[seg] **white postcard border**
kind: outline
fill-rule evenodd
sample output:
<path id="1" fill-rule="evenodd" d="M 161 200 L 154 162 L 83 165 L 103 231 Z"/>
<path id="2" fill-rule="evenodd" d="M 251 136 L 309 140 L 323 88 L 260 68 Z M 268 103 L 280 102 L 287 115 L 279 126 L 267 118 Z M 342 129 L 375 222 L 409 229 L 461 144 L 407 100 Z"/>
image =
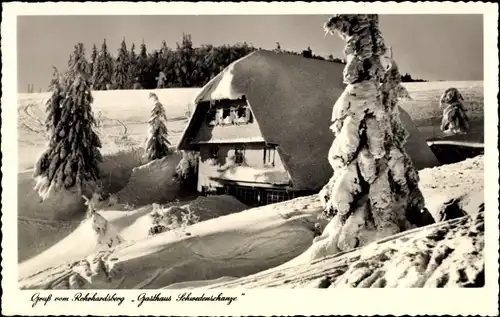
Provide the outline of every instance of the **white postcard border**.
<path id="1" fill-rule="evenodd" d="M 2 314 L 37 315 L 118 315 L 181 315 L 185 316 L 218 315 L 319 315 L 341 314 L 362 315 L 388 314 L 395 315 L 437 314 L 464 315 L 492 315 L 498 313 L 498 246 L 499 234 L 498 211 L 498 165 L 497 133 L 498 119 L 497 115 L 498 71 L 498 51 L 497 47 L 498 31 L 498 5 L 478 2 L 460 3 L 445 2 L 395 3 L 358 3 L 354 2 L 314 3 L 297 2 L 293 3 L 168 3 L 90 2 L 82 3 L 61 2 L 57 3 L 3 3 L 1 32 L 2 64 L 2 190 Z M 234 14 L 254 15 L 263 14 L 323 14 L 334 11 L 340 13 L 426 14 L 484 14 L 484 96 L 485 112 L 485 238 L 486 286 L 481 289 L 336 289 L 319 290 L 311 289 L 287 290 L 280 289 L 244 290 L 216 290 L 209 293 L 215 295 L 222 293 L 227 296 L 239 296 L 231 305 L 216 302 L 190 303 L 175 301 L 176 296 L 183 292 L 166 290 L 160 292 L 165 296 L 172 295 L 172 302 L 145 303 L 142 307 L 137 307 L 137 302 L 131 302 L 141 293 L 146 292 L 151 295 L 159 291 L 128 290 L 124 291 L 98 291 L 99 294 L 116 293 L 127 298 L 120 307 L 116 303 L 52 302 L 45 306 L 39 304 L 35 308 L 31 307 L 31 298 L 35 291 L 20 291 L 17 287 L 17 216 L 17 66 L 16 45 L 17 23 L 15 18 L 19 15 L 155 15 Z M 65 295 L 71 297 L 74 291 L 40 291 L 41 294 Z"/>

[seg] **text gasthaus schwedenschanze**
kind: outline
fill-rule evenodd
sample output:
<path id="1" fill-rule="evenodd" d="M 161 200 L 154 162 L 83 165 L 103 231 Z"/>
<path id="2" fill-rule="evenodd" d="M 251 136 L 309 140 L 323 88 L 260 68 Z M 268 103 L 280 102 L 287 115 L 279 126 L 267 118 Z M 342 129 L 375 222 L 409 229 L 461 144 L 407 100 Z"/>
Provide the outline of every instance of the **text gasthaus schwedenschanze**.
<path id="1" fill-rule="evenodd" d="M 180 294 L 176 297 L 176 301 L 181 302 L 194 302 L 192 301 L 199 302 L 208 301 L 223 302 L 227 302 L 227 305 L 230 305 L 232 302 L 237 300 L 237 297 L 233 296 L 224 296 L 222 292 L 216 295 L 206 295 L 204 292 L 200 295 L 194 295 L 190 292 L 185 292 Z M 161 293 L 157 293 L 149 296 L 145 293 L 141 293 L 137 298 L 139 302 L 138 306 L 140 307 L 144 302 L 153 302 L 170 301 L 172 300 L 171 296 L 164 296 L 163 297 Z"/>

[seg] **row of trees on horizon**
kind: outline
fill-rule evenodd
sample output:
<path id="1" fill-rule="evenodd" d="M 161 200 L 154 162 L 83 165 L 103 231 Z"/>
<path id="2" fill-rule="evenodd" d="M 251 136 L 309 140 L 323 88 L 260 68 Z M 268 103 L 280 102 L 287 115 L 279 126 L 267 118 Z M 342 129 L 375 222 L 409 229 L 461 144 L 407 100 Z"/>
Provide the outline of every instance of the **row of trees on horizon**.
<path id="1" fill-rule="evenodd" d="M 142 42 L 137 52 L 135 42 L 129 48 L 124 38 L 115 56 L 108 49 L 106 38 L 102 43 L 100 49 L 94 44 L 90 52 L 89 67 L 92 89 L 97 90 L 144 89 L 202 87 L 211 79 L 233 62 L 256 50 L 254 46 L 245 42 L 233 45 L 224 45 L 216 46 L 208 44 L 194 48 L 190 34 L 183 34 L 181 43 L 177 43 L 175 48 L 170 47 L 163 40 L 160 48 L 149 52 L 146 44 Z M 283 49 L 277 41 L 275 51 L 316 59 L 345 64 L 345 60 L 334 57 L 331 53 L 327 58 L 313 53 L 310 46 L 301 52 L 296 52 Z M 404 82 L 425 81 L 420 79 L 414 79 L 407 73 L 402 79 Z"/>
<path id="2" fill-rule="evenodd" d="M 241 43 L 233 45 L 203 45 L 194 48 L 190 34 L 183 34 L 181 43 L 176 43 L 176 47 L 172 48 L 167 45 L 166 41 L 162 41 L 160 49 L 149 52 L 145 43 L 141 44 L 137 53 L 135 43 L 131 44 L 130 51 L 124 38 L 115 58 L 109 51 L 106 40 L 104 40 L 99 51 L 94 43 L 90 57 L 90 64 L 92 75 L 92 84 L 94 90 L 177 88 L 202 87 L 231 63 L 258 49 L 252 45 L 245 43 Z M 277 42 L 276 51 L 317 59 L 326 59 L 313 53 L 309 47 L 301 53 L 283 50 Z M 345 62 L 330 55 L 327 60 L 340 63 Z"/>

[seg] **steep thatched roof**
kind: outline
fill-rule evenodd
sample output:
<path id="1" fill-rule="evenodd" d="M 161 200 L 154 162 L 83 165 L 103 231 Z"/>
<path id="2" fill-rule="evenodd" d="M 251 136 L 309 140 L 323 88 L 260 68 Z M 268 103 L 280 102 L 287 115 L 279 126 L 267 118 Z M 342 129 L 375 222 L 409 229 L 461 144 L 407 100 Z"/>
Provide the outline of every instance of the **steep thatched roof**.
<path id="1" fill-rule="evenodd" d="M 189 141 L 200 128 L 200 123 L 208 101 L 246 97 L 264 138 L 268 143 L 279 144 L 278 151 L 284 164 L 291 176 L 294 189 L 319 189 L 326 183 L 333 172 L 327 160 L 327 155 L 334 137 L 330 129 L 332 110 L 333 105 L 343 91 L 342 72 L 345 65 L 269 51 L 258 50 L 233 63 L 204 86 L 195 98 L 196 108 L 179 143 L 179 149 L 189 149 Z M 401 109 L 403 123 L 411 134 L 407 150 L 419 169 L 438 165 L 438 162 L 406 112 Z"/>

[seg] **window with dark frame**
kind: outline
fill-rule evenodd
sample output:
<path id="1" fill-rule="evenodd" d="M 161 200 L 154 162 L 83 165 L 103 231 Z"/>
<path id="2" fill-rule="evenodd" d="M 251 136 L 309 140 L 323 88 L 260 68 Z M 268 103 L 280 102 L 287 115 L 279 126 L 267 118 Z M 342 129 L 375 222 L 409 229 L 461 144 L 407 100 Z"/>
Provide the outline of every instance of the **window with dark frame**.
<path id="1" fill-rule="evenodd" d="M 219 150 L 219 146 L 215 145 L 210 148 L 210 158 L 215 159 L 219 158 L 218 157 Z"/>
<path id="2" fill-rule="evenodd" d="M 244 161 L 244 148 L 242 147 L 236 147 L 235 150 L 235 164 L 242 164 Z"/>
<path id="3" fill-rule="evenodd" d="M 246 107 L 242 106 L 236 109 L 238 118 L 241 118 L 246 116 Z"/>
<path id="4" fill-rule="evenodd" d="M 263 157 L 264 162 L 264 166 L 275 166 L 275 153 L 276 149 L 274 146 L 268 145 L 264 147 L 264 159 Z"/>

